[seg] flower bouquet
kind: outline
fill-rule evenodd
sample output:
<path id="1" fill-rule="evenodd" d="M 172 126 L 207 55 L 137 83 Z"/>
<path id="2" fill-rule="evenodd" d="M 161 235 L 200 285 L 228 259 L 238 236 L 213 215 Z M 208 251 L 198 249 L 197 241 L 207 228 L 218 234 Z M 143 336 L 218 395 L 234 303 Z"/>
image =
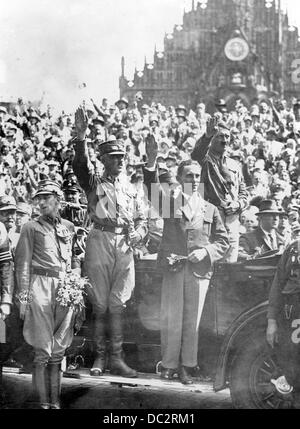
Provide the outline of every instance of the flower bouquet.
<path id="1" fill-rule="evenodd" d="M 169 271 L 174 272 L 178 272 L 182 270 L 186 261 L 187 261 L 187 257 L 179 255 L 173 254 L 171 254 L 167 259 L 168 263 Z"/>
<path id="2" fill-rule="evenodd" d="M 78 274 L 73 272 L 68 272 L 65 276 L 61 281 L 58 288 L 57 293 L 56 300 L 60 305 L 64 307 L 68 307 L 78 312 L 82 311 L 85 306 L 84 303 L 84 295 L 86 295 L 85 288 L 87 286 L 91 286 L 87 278 L 86 277 L 82 277 Z"/>
<path id="3" fill-rule="evenodd" d="M 33 297 L 31 291 L 27 290 L 23 290 L 17 294 L 17 298 L 21 304 L 22 305 L 26 305 L 31 303 L 33 299 Z"/>

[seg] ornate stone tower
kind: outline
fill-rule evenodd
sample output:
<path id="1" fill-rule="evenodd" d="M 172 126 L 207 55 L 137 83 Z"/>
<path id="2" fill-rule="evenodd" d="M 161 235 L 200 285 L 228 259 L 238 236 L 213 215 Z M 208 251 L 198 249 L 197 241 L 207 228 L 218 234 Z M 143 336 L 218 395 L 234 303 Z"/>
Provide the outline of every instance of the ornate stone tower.
<path id="1" fill-rule="evenodd" d="M 258 101 L 269 96 L 297 96 L 300 89 L 300 85 L 292 81 L 292 65 L 294 60 L 300 57 L 300 46 L 298 29 L 289 25 L 287 14 L 281 10 L 280 0 L 199 0 L 196 5 L 192 0 L 192 10 L 184 14 L 182 25 L 174 27 L 173 33 L 165 35 L 163 52 L 155 51 L 153 64 L 145 63 L 143 71 L 135 71 L 133 80 L 128 80 L 124 74 L 124 59 L 122 59 L 122 75 L 120 79 L 120 94 L 132 100 L 138 91 L 142 91 L 144 102 L 150 103 L 156 101 L 168 105 L 185 104 L 193 109 L 198 101 L 205 101 L 208 105 L 209 110 L 213 111 L 216 99 L 223 98 L 232 106 L 239 97 L 247 104 Z"/>

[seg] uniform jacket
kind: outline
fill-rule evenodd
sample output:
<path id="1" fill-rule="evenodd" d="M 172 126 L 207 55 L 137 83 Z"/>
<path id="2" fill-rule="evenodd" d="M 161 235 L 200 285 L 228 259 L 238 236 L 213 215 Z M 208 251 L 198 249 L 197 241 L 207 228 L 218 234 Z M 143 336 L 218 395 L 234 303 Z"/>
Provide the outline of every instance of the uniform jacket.
<path id="1" fill-rule="evenodd" d="M 80 185 L 86 194 L 88 202 L 88 212 L 92 221 L 99 224 L 117 227 L 125 227 L 134 224 L 135 229 L 140 235 L 142 239 L 147 235 L 147 225 L 144 201 L 142 200 L 134 187 L 129 184 L 126 176 L 120 176 L 113 182 L 105 175 L 100 176 L 94 172 L 88 157 L 86 142 L 76 141 L 76 150 L 73 164 L 73 168 Z"/>
<path id="2" fill-rule="evenodd" d="M 163 269 L 167 269 L 167 258 L 172 254 L 183 256 L 187 256 L 194 250 L 203 248 L 206 249 L 208 255 L 201 263 L 197 264 L 197 274 L 206 279 L 210 279 L 212 275 L 213 264 L 224 256 L 229 247 L 229 243 L 227 233 L 217 208 L 211 204 L 203 200 L 199 193 L 200 208 L 197 211 L 197 213 L 193 212 L 187 203 L 184 196 L 181 191 L 177 196 L 170 194 L 170 212 L 165 215 L 160 209 L 160 213 L 164 219 L 164 224 L 162 240 L 158 255 L 158 266 Z M 156 173 L 145 169 L 144 173 L 145 183 L 147 187 L 156 182 L 157 184 L 157 177 Z M 166 197 L 161 189 L 160 198 L 160 204 L 166 203 Z M 196 217 L 195 227 L 186 229 L 187 223 L 192 222 Z M 152 201 L 155 205 L 155 198 L 153 198 L 153 184 L 152 186 Z"/>
<path id="3" fill-rule="evenodd" d="M 16 287 L 18 292 L 29 290 L 33 267 L 47 269 L 54 271 L 65 271 L 68 269 L 76 267 L 73 255 L 73 244 L 75 229 L 72 223 L 64 219 L 60 219 L 55 224 L 48 218 L 42 216 L 37 220 L 26 223 L 22 228 L 20 237 L 15 254 L 15 271 Z"/>
<path id="4" fill-rule="evenodd" d="M 5 242 L 0 248 L 0 303 L 8 304 L 12 304 L 13 294 L 14 290 L 13 267 L 13 262 L 12 255 L 10 250 L 9 241 L 8 237 Z"/>
<path id="5" fill-rule="evenodd" d="M 197 143 L 194 150 L 191 155 L 192 159 L 198 161 L 202 168 L 201 182 L 205 184 L 204 191 L 204 199 L 210 202 L 219 208 L 224 206 L 233 201 L 240 203 L 240 212 L 248 206 L 248 196 L 243 176 L 240 168 L 237 162 L 226 156 L 224 158 L 224 162 L 230 174 L 232 184 L 228 185 L 224 180 L 220 173 L 219 168 L 209 154 L 209 149 L 212 138 L 207 138 L 204 134 Z"/>
<path id="6" fill-rule="evenodd" d="M 278 265 L 276 273 L 269 294 L 269 298 L 268 319 L 277 319 L 284 303 L 284 295 L 293 295 L 296 293 L 300 294 L 300 240 L 298 239 L 289 245 L 284 252 Z"/>
<path id="7" fill-rule="evenodd" d="M 259 227 L 251 232 L 244 234 L 240 237 L 239 248 L 239 259 L 248 259 L 256 252 L 257 248 L 261 248 L 261 253 L 264 253 L 273 250 L 269 242 L 262 229 Z M 277 232 L 275 233 L 277 240 L 277 249 L 285 245 L 283 238 Z"/>

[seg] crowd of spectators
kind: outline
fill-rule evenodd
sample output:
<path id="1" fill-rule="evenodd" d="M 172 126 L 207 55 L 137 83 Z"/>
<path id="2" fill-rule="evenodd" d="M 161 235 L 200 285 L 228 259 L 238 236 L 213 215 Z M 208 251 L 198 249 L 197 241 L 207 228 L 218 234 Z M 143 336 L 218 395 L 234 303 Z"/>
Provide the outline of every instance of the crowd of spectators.
<path id="1" fill-rule="evenodd" d="M 250 205 L 240 216 L 241 225 L 240 234 L 254 230 L 258 224 L 257 214 L 261 201 L 268 199 L 275 201 L 284 211 L 278 231 L 288 242 L 299 234 L 300 182 L 300 102 L 295 99 L 289 101 L 268 99 L 247 107 L 239 99 L 232 110 L 228 109 L 224 100 L 218 100 L 214 116 L 227 125 L 230 130 L 230 142 L 227 154 L 239 164 L 246 184 Z M 209 116 L 204 103 L 199 103 L 194 111 L 182 105 L 166 107 L 159 103 L 145 104 L 141 101 L 134 101 L 131 105 L 124 97 L 111 105 L 106 98 L 98 106 L 91 98 L 85 106 L 89 118 L 88 145 L 89 158 L 95 171 L 101 174 L 103 167 L 98 156 L 99 145 L 113 135 L 124 142 L 126 149 L 126 170 L 129 181 L 139 189 L 143 188 L 143 166 L 147 160 L 146 143 L 148 134 L 152 134 L 158 144 L 159 152 L 157 160 L 158 171 L 162 181 L 171 182 L 176 180 L 177 168 L 182 161 L 190 159 L 197 142 L 206 132 L 206 126 Z M 57 181 L 65 191 L 69 189 L 78 191 L 78 202 L 83 206 L 86 202 L 84 194 L 78 186 L 72 167 L 74 155 L 73 139 L 74 133 L 74 115 L 62 113 L 55 118 L 50 107 L 44 110 L 19 101 L 8 108 L 0 105 L 0 196 L 6 195 L 14 198 L 18 204 L 26 203 L 32 206 L 32 216 L 38 215 L 32 197 L 39 181 L 45 179 Z"/>

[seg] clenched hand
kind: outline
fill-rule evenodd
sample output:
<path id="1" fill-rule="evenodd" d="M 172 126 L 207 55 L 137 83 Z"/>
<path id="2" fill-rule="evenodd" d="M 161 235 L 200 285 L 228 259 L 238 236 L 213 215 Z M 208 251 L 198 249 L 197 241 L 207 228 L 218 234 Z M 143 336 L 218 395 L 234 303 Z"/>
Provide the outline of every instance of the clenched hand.
<path id="1" fill-rule="evenodd" d="M 196 249 L 198 250 L 194 250 L 188 257 L 188 260 L 193 263 L 197 263 L 201 262 L 205 259 L 208 254 L 209 253 L 205 250 L 207 249 Z"/>

